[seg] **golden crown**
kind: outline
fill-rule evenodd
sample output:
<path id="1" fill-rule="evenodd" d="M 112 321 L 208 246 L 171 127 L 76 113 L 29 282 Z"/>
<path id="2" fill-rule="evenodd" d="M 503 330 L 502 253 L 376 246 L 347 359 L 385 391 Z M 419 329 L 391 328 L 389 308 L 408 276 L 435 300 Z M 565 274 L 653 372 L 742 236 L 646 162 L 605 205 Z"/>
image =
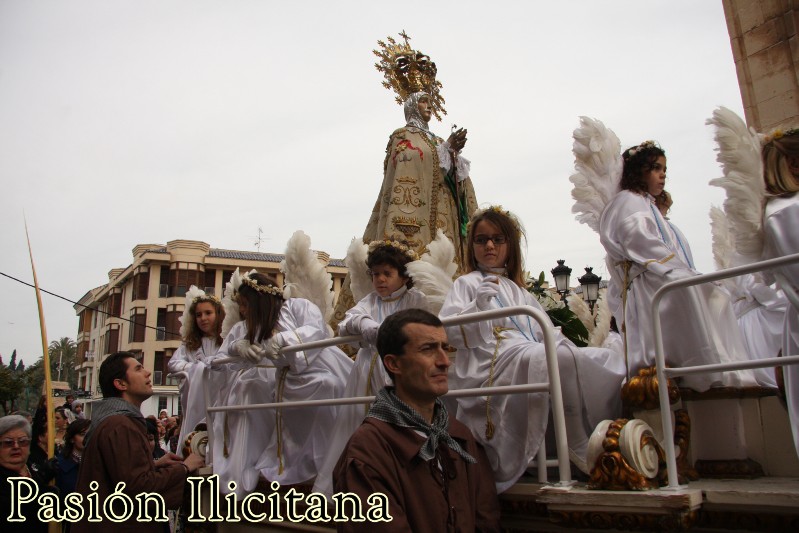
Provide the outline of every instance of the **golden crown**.
<path id="1" fill-rule="evenodd" d="M 442 115 L 447 115 L 444 106 L 445 101 L 439 92 L 443 85 L 436 80 L 437 67 L 430 57 L 420 51 L 414 49 L 409 45 L 410 38 L 403 30 L 399 35 L 405 42 L 399 43 L 392 37 L 387 37 L 388 44 L 382 40 L 377 41 L 381 48 L 372 52 L 382 60 L 375 64 L 376 69 L 383 73 L 385 80 L 381 83 L 385 88 L 393 90 L 397 94 L 396 101 L 402 106 L 409 95 L 418 92 L 425 92 L 430 96 L 433 113 L 440 122 Z"/>

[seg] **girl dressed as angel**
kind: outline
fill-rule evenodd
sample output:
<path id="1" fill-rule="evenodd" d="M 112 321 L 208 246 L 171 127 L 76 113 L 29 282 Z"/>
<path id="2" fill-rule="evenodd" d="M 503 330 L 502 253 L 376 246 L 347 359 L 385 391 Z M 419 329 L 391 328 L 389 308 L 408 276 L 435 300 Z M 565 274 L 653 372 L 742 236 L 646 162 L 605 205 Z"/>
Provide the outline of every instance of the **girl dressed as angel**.
<path id="1" fill-rule="evenodd" d="M 799 170 L 799 130 L 791 129 L 786 132 L 778 131 L 766 137 L 762 150 L 763 172 L 767 201 L 764 212 L 763 227 L 765 235 L 764 258 L 768 259 L 799 253 Z M 799 456 L 799 365 L 783 366 L 783 371 L 788 407 L 796 450 Z M 785 317 L 782 344 L 782 356 L 799 355 L 799 309 L 789 305 Z M 795 263 L 777 268 L 782 277 L 779 283 L 791 285 L 794 291 L 799 291 L 799 264 Z"/>
<path id="2" fill-rule="evenodd" d="M 319 308 L 308 300 L 300 298 L 283 299 L 283 290 L 272 277 L 255 272 L 243 275 L 235 297 L 242 320 L 233 326 L 216 355 L 216 359 L 231 357 L 239 358 L 241 363 L 230 365 L 239 369 L 228 394 L 227 405 L 236 405 L 336 398 L 341 396 L 353 362 L 336 347 L 281 353 L 281 348 L 328 338 L 329 332 Z M 213 464 L 224 492 L 231 492 L 228 482 L 235 481 L 237 494 L 248 493 L 254 489 L 260 474 L 270 481 L 276 481 L 285 486 L 313 480 L 328 448 L 328 441 L 336 420 L 337 409 L 333 407 L 316 408 L 283 408 L 228 412 L 214 426 L 216 442 L 213 448 Z"/>
<path id="3" fill-rule="evenodd" d="M 186 438 L 195 428 L 197 424 L 205 421 L 206 415 L 205 409 L 206 403 L 202 379 L 207 360 L 216 354 L 222 342 L 221 329 L 224 313 L 221 302 L 217 297 L 208 294 L 192 285 L 186 295 L 186 303 L 181 321 L 181 330 L 182 344 L 169 360 L 168 371 L 181 380 L 179 387 L 183 419 L 177 448 L 179 455 Z"/>
<path id="4" fill-rule="evenodd" d="M 493 206 L 476 213 L 469 222 L 467 265 L 469 272 L 455 280 L 440 312 L 441 318 L 493 309 L 525 305 L 544 311 L 533 295 L 526 290 L 521 245 L 524 232 L 517 218 L 500 207 Z M 449 343 L 458 349 L 450 382 L 453 389 L 548 382 L 548 377 L 542 331 L 537 322 L 527 316 L 514 316 L 447 328 Z M 535 457 L 544 438 L 548 416 L 548 395 L 544 393 L 458 398 L 457 418 L 467 426 L 486 449 L 495 477 L 498 492 L 502 492 L 515 483 Z M 578 348 L 558 331 L 556 339 L 571 460 L 585 472 L 590 466 L 585 464 L 588 439 L 593 428 L 603 419 L 616 417 L 621 411 L 619 392 L 624 374 L 624 362 L 618 354 L 604 348 Z"/>
<path id="5" fill-rule="evenodd" d="M 667 170 L 665 152 L 652 140 L 624 150 L 620 190 L 607 205 L 601 215 L 599 226 L 600 239 L 606 251 L 611 280 L 608 292 L 616 297 L 612 309 L 624 337 L 630 373 L 634 376 L 640 369 L 655 365 L 654 333 L 652 325 L 651 304 L 655 293 L 664 283 L 698 275 L 692 266 L 689 247 L 685 239 L 664 217 L 657 205 L 657 199 L 664 191 Z M 667 366 L 678 367 L 748 360 L 748 355 L 727 294 L 717 286 L 705 284 L 667 293 L 660 304 L 664 350 Z M 751 370 L 734 372 L 697 374 L 680 378 L 682 385 L 702 392 L 713 386 L 744 386 L 757 384 Z M 765 371 L 758 371 L 761 384 L 769 385 L 774 383 Z"/>
<path id="6" fill-rule="evenodd" d="M 377 331 L 380 325 L 388 316 L 402 310 L 412 308 L 429 309 L 427 298 L 422 292 L 413 287 L 413 282 L 406 269 L 407 264 L 418 259 L 417 254 L 406 245 L 396 241 L 375 241 L 370 244 L 365 264 L 373 290 L 359 301 L 357 305 L 347 311 L 338 327 L 340 335 L 362 335 L 362 341 L 344 393 L 344 397 L 374 396 L 390 382 L 376 348 Z M 333 490 L 332 471 L 348 440 L 362 422 L 369 408 L 369 404 L 353 404 L 341 408 L 325 465 L 317 478 L 314 490 L 330 495 Z M 353 288 L 358 286 L 355 273 L 353 273 Z"/>

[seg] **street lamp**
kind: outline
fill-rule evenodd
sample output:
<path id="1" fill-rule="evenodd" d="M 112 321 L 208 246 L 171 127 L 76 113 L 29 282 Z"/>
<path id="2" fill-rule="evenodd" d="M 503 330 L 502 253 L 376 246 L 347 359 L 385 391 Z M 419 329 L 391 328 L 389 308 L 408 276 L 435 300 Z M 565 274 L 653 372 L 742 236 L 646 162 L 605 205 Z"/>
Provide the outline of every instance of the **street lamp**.
<path id="1" fill-rule="evenodd" d="M 557 260 L 557 266 L 551 270 L 551 274 L 553 275 L 556 287 L 556 291 L 561 295 L 561 299 L 567 307 L 566 296 L 569 291 L 570 275 L 573 270 L 569 267 L 564 265 L 565 260 Z"/>
<path id="2" fill-rule="evenodd" d="M 582 288 L 582 295 L 585 302 L 589 305 L 591 313 L 593 314 L 594 306 L 598 298 L 598 294 L 601 277 L 592 272 L 592 267 L 585 267 L 586 274 L 581 277 L 578 280 Z"/>

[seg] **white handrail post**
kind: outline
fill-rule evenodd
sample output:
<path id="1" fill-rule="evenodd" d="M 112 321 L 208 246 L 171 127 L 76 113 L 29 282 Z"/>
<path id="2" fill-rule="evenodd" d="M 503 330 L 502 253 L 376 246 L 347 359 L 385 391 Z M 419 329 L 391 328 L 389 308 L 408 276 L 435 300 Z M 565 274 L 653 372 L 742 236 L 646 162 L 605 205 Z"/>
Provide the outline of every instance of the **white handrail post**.
<path id="1" fill-rule="evenodd" d="M 675 446 L 673 440 L 673 432 L 668 395 L 668 373 L 665 367 L 665 360 L 659 306 L 664 294 L 669 291 L 746 274 L 793 263 L 799 262 L 799 253 L 732 268 L 720 270 L 710 274 L 703 274 L 666 283 L 657 290 L 651 303 L 653 331 L 655 344 L 655 359 L 662 424 L 664 434 L 668 481 L 667 489 L 672 490 L 680 488 L 676 464 Z M 753 368 L 760 367 L 757 363 L 753 365 L 742 362 L 737 364 L 696 365 L 708 367 L 706 372 L 717 370 L 725 371 L 736 368 Z M 793 303 L 797 294 L 793 293 L 786 296 Z M 787 280 L 778 272 L 775 276 L 782 282 Z M 781 364 L 796 364 L 782 360 L 771 367 Z M 723 369 L 718 367 L 733 367 Z"/>
<path id="2" fill-rule="evenodd" d="M 659 313 L 655 312 L 653 316 L 653 329 L 655 344 L 655 357 L 659 399 L 666 457 L 668 488 L 673 490 L 680 488 L 677 471 L 673 430 L 668 393 L 668 377 L 666 373 L 661 324 Z M 661 298 L 664 293 L 658 291 L 653 298 L 653 308 L 657 309 Z"/>
<path id="3" fill-rule="evenodd" d="M 549 381 L 549 390 L 552 403 L 552 411 L 556 442 L 556 452 L 558 460 L 560 485 L 571 485 L 571 470 L 569 462 L 569 457 L 562 392 L 554 333 L 552 328 L 542 327 L 547 360 L 547 366 Z M 532 317 L 537 318 L 534 313 Z M 530 310 L 536 311 L 531 307 Z"/>

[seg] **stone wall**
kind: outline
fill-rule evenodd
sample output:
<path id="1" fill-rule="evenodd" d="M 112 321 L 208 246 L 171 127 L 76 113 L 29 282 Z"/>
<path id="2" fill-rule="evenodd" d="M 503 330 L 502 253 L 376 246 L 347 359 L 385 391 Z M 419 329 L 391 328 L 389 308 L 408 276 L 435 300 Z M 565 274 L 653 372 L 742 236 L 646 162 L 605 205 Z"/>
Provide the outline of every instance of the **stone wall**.
<path id="1" fill-rule="evenodd" d="M 789 0 L 722 0 L 745 112 L 746 123 L 760 132 L 767 132 L 778 126 L 799 126 L 799 78 L 796 73 L 799 60 L 799 43 L 797 33 L 799 25 L 799 1 Z"/>

